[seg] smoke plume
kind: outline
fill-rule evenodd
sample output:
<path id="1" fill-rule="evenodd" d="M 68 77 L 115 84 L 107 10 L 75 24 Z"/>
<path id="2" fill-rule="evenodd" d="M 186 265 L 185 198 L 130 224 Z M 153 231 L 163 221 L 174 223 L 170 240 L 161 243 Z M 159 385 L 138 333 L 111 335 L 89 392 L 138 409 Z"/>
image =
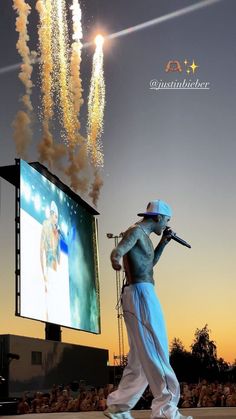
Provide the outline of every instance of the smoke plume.
<path id="1" fill-rule="evenodd" d="M 92 199 L 93 204 L 96 206 L 97 206 L 98 201 L 100 194 L 101 187 L 103 186 L 103 180 L 99 169 L 97 167 L 94 171 L 94 178 L 93 182 L 91 186 L 91 190 L 89 194 L 89 195 Z"/>
<path id="2" fill-rule="evenodd" d="M 60 144 L 54 143 L 52 134 L 48 128 L 48 125 L 43 125 L 43 136 L 41 141 L 38 147 L 40 162 L 42 163 L 47 162 L 50 169 L 52 169 L 55 165 L 59 170 L 63 170 L 62 163 L 61 165 L 61 160 L 66 154 L 67 150 L 66 146 L 62 143 Z"/>
<path id="3" fill-rule="evenodd" d="M 20 99 L 23 105 L 23 110 L 18 111 L 12 124 L 13 128 L 13 137 L 16 144 L 17 156 L 26 158 L 26 150 L 32 138 L 31 119 L 31 115 L 33 108 L 31 101 L 31 94 L 33 85 L 31 79 L 32 69 L 33 71 L 32 61 L 35 57 L 35 52 L 31 53 L 27 44 L 29 40 L 29 37 L 27 29 L 28 23 L 28 17 L 31 11 L 31 7 L 23 0 L 13 0 L 13 9 L 17 12 L 16 25 L 16 31 L 20 34 L 16 46 L 18 52 L 22 59 L 22 63 L 20 68 L 19 77 L 25 88 L 25 94 Z"/>
<path id="4" fill-rule="evenodd" d="M 76 152 L 73 149 L 69 148 L 68 153 L 68 158 L 69 162 L 67 167 L 65 170 L 65 174 L 69 177 L 70 181 L 70 185 L 72 189 L 73 189 L 77 192 L 79 192 L 83 195 L 88 191 L 89 185 L 89 170 L 88 161 L 87 148 L 86 144 L 81 144 Z"/>
<path id="5" fill-rule="evenodd" d="M 97 45 L 93 60 L 92 76 L 88 104 L 88 112 L 87 139 L 83 138 L 80 132 L 81 126 L 79 118 L 83 99 L 83 93 L 81 73 L 82 49 L 82 37 L 81 12 L 79 0 L 71 0 L 72 34 L 71 43 L 69 39 L 69 24 L 66 0 L 35 0 L 35 5 L 39 18 L 38 32 L 39 42 L 39 54 L 41 85 L 41 105 L 42 137 L 38 145 L 39 159 L 42 163 L 46 163 L 51 170 L 54 166 L 68 176 L 71 188 L 83 195 L 89 194 L 96 206 L 103 182 L 99 169 L 103 164 L 101 137 L 103 130 L 103 123 L 105 99 L 105 86 L 103 72 L 103 54 L 101 37 Z M 29 37 L 27 29 L 28 25 L 28 17 L 32 9 L 25 0 L 13 0 L 13 7 L 17 14 L 16 25 L 16 31 L 20 34 L 16 45 L 22 61 L 19 77 L 24 87 L 25 91 L 20 99 L 23 107 L 17 114 L 13 123 L 17 154 L 21 157 L 26 158 L 26 150 L 32 137 L 31 116 L 33 109 L 31 98 L 33 84 L 31 80 L 32 68 L 32 63 L 37 54 L 30 51 L 28 45 Z M 54 122 L 57 117 L 60 124 L 62 141 L 57 143 L 54 138 Z"/>

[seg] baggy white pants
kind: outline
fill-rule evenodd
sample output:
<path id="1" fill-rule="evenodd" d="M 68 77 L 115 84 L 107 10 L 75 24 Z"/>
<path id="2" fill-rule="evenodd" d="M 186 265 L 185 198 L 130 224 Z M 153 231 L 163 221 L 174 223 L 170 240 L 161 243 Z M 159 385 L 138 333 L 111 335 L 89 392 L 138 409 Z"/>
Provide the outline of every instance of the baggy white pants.
<path id="1" fill-rule="evenodd" d="M 53 269 L 49 267 L 47 267 L 47 293 L 45 294 L 46 310 L 46 315 L 47 319 L 46 320 L 51 323 L 59 323 L 58 308 L 57 290 L 58 286 L 58 272 Z"/>
<path id="2" fill-rule="evenodd" d="M 117 390 L 113 392 L 108 396 L 107 405 L 115 405 L 121 410 L 129 410 L 133 408 L 141 396 L 148 384 L 149 384 L 154 397 L 152 404 L 152 413 L 151 418 L 156 419 L 162 417 L 173 419 L 178 416 L 178 412 L 177 405 L 179 400 L 180 394 L 179 384 L 175 374 L 169 362 L 169 356 L 167 335 L 162 310 L 158 299 L 155 293 L 154 285 L 151 283 L 138 283 L 125 287 L 122 297 L 122 302 L 124 317 L 126 325 L 130 347 L 130 351 L 128 357 L 128 364 L 124 370 L 123 375 Z"/>

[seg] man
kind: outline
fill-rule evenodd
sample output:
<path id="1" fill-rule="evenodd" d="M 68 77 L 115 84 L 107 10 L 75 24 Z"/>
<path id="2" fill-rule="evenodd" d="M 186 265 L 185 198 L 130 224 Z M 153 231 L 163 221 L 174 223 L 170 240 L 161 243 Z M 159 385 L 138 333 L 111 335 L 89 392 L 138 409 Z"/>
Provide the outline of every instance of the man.
<path id="1" fill-rule="evenodd" d="M 166 228 L 172 214 L 170 206 L 162 200 L 154 200 L 148 204 L 146 212 L 137 214 L 144 218 L 132 226 L 125 232 L 121 241 L 111 254 L 111 264 L 116 271 L 121 269 L 120 260 L 123 256 L 124 267 L 128 285 L 124 287 L 122 298 L 123 312 L 128 334 L 130 348 L 128 362 L 117 390 L 109 395 L 107 401 L 108 408 L 103 414 L 112 419 L 132 419 L 130 411 L 138 401 L 148 384 L 150 387 L 154 397 L 152 404 L 152 419 L 194 419 L 190 416 L 182 416 L 177 407 L 180 395 L 179 384 L 175 374 L 169 362 L 168 342 L 162 310 L 154 289 L 153 267 L 158 261 L 165 247 L 171 238 L 171 230 L 167 228 L 155 250 L 149 236 L 152 232 L 160 236 Z"/>
<path id="2" fill-rule="evenodd" d="M 48 293 L 54 294 L 53 289 L 55 285 L 57 270 L 60 263 L 60 240 L 58 228 L 58 209 L 56 203 L 52 200 L 50 207 L 50 215 L 48 219 L 43 222 L 41 237 L 40 248 L 40 259 L 44 282 L 46 297 L 46 321 L 53 321 L 52 317 L 56 317 L 55 306 L 53 309 L 53 303 L 55 298 L 52 294 L 49 299 Z"/>

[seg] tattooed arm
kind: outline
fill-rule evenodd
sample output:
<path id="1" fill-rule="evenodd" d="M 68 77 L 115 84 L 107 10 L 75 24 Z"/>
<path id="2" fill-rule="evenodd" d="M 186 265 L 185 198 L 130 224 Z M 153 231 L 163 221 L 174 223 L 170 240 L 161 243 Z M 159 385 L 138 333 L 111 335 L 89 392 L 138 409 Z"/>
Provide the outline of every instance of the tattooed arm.
<path id="1" fill-rule="evenodd" d="M 173 230 L 169 229 L 164 232 L 160 241 L 154 251 L 153 267 L 154 266 L 155 266 L 157 262 L 158 262 L 163 251 L 165 247 L 169 242 L 171 239 L 171 235 L 172 231 Z"/>
<path id="2" fill-rule="evenodd" d="M 112 251 L 111 256 L 111 261 L 113 269 L 117 270 L 121 270 L 121 266 L 119 262 L 121 258 L 122 257 L 135 245 L 139 237 L 139 229 L 135 227 L 130 227 L 124 234 L 122 239 L 115 249 Z"/>

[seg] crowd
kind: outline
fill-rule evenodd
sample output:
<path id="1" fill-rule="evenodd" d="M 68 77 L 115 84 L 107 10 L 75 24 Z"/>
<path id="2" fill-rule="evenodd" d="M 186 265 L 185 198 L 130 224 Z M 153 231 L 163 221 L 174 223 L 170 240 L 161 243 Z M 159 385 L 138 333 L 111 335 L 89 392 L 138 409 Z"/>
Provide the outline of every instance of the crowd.
<path id="1" fill-rule="evenodd" d="M 72 391 L 70 386 L 58 386 L 54 385 L 52 389 L 49 393 L 36 392 L 32 398 L 26 392 L 18 405 L 18 414 L 33 413 L 40 413 L 63 412 L 86 411 L 103 411 L 106 407 L 106 399 L 110 391 L 114 389 L 113 386 L 109 385 L 103 388 L 93 388 L 89 389 L 82 388 L 75 392 Z"/>
<path id="2" fill-rule="evenodd" d="M 18 414 L 33 413 L 66 412 L 85 411 L 103 411 L 106 407 L 106 399 L 109 393 L 117 388 L 111 385 L 97 389 L 93 388 L 89 389 L 81 388 L 75 393 L 72 391 L 70 386 L 63 387 L 54 385 L 51 391 L 47 393 L 36 392 L 34 396 L 30 398 L 27 394 L 19 401 L 18 408 Z M 204 380 L 198 384 L 193 384 L 181 383 L 181 395 L 179 405 L 180 408 L 208 407 L 236 407 L 236 384 L 228 383 L 224 384 L 218 383 L 208 383 Z M 153 397 L 148 387 L 134 409 L 150 409 L 151 404 Z"/>
<path id="3" fill-rule="evenodd" d="M 183 408 L 204 407 L 236 407 L 236 383 L 230 383 L 222 384 L 217 382 L 213 383 L 208 383 L 205 379 L 199 384 L 191 384 L 181 383 L 181 396 L 180 400 L 179 407 Z"/>

